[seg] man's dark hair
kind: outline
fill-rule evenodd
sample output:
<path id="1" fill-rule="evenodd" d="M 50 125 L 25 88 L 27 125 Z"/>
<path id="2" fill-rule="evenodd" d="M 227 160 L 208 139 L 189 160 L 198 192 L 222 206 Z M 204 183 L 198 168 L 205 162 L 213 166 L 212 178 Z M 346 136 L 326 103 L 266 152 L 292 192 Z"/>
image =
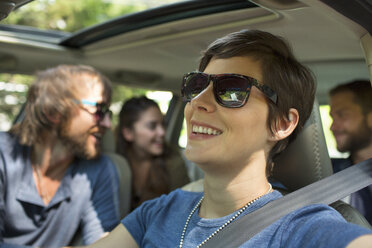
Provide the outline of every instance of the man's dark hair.
<path id="1" fill-rule="evenodd" d="M 243 30 L 238 32 L 232 33 L 213 42 L 203 53 L 199 67 L 199 71 L 204 71 L 212 58 L 222 59 L 240 56 L 247 56 L 257 61 L 261 64 L 263 79 L 262 83 L 269 86 L 277 93 L 278 99 L 277 104 L 267 101 L 269 106 L 268 123 L 268 128 L 272 133 L 276 128 L 276 123 L 282 119 L 289 119 L 289 112 L 290 108 L 296 109 L 299 114 L 299 121 L 297 126 L 293 133 L 285 139 L 278 142 L 272 149 L 268 157 L 268 166 L 267 171 L 269 174 L 273 167 L 272 158 L 285 149 L 289 142 L 293 140 L 304 125 L 311 113 L 315 96 L 316 86 L 313 74 L 295 58 L 291 49 L 287 42 L 282 38 L 266 32 L 257 30 Z"/>
<path id="2" fill-rule="evenodd" d="M 351 92 L 354 94 L 353 101 L 360 106 L 364 115 L 366 115 L 372 111 L 372 91 L 371 82 L 368 80 L 359 79 L 361 80 L 356 80 L 338 85 L 330 90 L 329 95 L 332 96 L 342 92 Z"/>

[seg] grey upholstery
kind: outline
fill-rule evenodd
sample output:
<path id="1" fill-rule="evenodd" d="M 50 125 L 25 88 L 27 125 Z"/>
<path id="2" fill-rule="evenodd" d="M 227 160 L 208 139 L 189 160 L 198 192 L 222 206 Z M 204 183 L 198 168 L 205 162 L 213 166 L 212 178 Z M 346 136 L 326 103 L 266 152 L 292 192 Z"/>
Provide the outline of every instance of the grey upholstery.
<path id="1" fill-rule="evenodd" d="M 124 157 L 119 154 L 115 153 L 115 139 L 112 130 L 107 130 L 103 136 L 102 145 L 102 151 L 105 155 L 109 157 L 115 165 L 117 169 L 120 181 L 120 189 L 119 193 L 120 209 L 121 218 L 128 214 L 130 210 L 131 186 L 132 177 L 131 172 L 128 161 Z"/>
<path id="2" fill-rule="evenodd" d="M 329 157 L 321 122 L 318 103 L 316 101 L 314 104 L 312 113 L 304 128 L 298 136 L 274 161 L 275 164 L 272 178 L 276 181 L 281 182 L 286 188 L 286 192 L 291 192 L 324 178 L 333 174 L 333 171 L 330 157 Z M 371 227 L 366 219 L 356 210 L 348 204 L 341 201 L 338 201 L 330 205 L 334 208 L 349 222 L 369 228 Z"/>
<path id="3" fill-rule="evenodd" d="M 338 201 L 330 205 L 332 207 L 335 209 L 349 222 L 372 229 L 372 227 L 363 215 L 362 215 L 350 205 L 342 201 Z"/>
<path id="4" fill-rule="evenodd" d="M 273 178 L 282 183 L 289 191 L 293 191 L 333 174 L 331 161 L 329 157 L 321 122 L 318 103 L 315 102 L 311 115 L 300 134 L 298 136 L 274 161 L 275 164 L 273 174 Z"/>

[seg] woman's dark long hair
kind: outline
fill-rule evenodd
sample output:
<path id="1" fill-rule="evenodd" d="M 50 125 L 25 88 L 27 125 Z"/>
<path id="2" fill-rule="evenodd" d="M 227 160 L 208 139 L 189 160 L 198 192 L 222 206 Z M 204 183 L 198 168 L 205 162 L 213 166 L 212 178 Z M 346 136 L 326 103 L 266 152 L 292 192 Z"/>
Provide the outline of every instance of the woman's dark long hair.
<path id="1" fill-rule="evenodd" d="M 128 153 L 130 151 L 132 144 L 125 139 L 122 134 L 123 128 L 133 129 L 135 123 L 140 119 L 142 114 L 151 107 L 155 107 L 160 110 L 158 104 L 154 101 L 144 96 L 136 97 L 130 99 L 123 104 L 119 117 L 119 123 L 116 129 L 116 151 L 128 159 Z M 170 181 L 168 171 L 166 165 L 166 158 L 168 151 L 166 145 L 162 154 L 158 156 L 154 156 L 152 162 L 145 187 L 140 197 L 136 195 L 134 189 L 134 185 L 132 182 L 132 210 L 144 201 L 154 198 L 163 194 L 169 193 L 170 189 Z M 130 166 L 133 171 L 135 165 L 130 163 Z"/>

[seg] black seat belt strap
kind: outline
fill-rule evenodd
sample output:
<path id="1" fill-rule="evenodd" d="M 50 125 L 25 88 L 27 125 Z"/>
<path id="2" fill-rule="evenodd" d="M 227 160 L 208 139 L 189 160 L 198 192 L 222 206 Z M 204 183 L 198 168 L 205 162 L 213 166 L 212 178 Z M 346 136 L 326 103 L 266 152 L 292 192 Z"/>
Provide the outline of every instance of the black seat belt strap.
<path id="1" fill-rule="evenodd" d="M 224 247 L 238 247 L 247 241 L 252 237 L 277 220 L 295 210 L 308 205 L 321 203 L 328 205 L 357 191 L 372 184 L 372 159 L 369 159 L 348 168 L 330 176 L 306 186 L 274 201 L 270 202 L 261 208 L 238 219 L 223 229 L 203 246 L 213 248 Z"/>

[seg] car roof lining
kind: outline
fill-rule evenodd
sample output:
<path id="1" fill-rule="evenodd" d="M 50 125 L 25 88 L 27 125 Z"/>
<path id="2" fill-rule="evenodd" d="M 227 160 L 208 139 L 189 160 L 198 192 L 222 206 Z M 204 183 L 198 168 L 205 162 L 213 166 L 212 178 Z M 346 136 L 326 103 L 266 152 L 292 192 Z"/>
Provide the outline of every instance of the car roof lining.
<path id="1" fill-rule="evenodd" d="M 372 1 L 370 0 L 360 0 L 356 1 L 344 0 L 320 0 L 324 3 L 331 7 L 335 10 L 339 12 L 343 15 L 349 18 L 363 27 L 372 35 L 372 23 L 371 19 L 372 7 Z"/>
<path id="2" fill-rule="evenodd" d="M 367 75 L 364 65 L 363 53 L 359 45 L 359 36 L 365 31 L 361 29 L 356 32 L 352 32 L 342 23 L 333 21 L 332 27 L 321 27 L 325 17 L 304 9 L 297 13 L 294 11 L 277 13 L 268 11 L 262 8 L 254 8 L 247 10 L 235 11 L 215 15 L 217 19 L 229 20 L 228 15 L 245 16 L 245 20 L 235 20 L 228 24 L 224 23 L 220 25 L 214 23 L 212 28 L 197 27 L 197 23 L 203 24 L 203 17 L 189 19 L 131 32 L 84 47 L 85 55 L 100 57 L 100 54 L 115 53 L 120 50 L 133 60 L 129 61 L 122 58 L 116 62 L 134 72 L 143 59 L 147 58 L 142 63 L 143 67 L 150 67 L 150 64 L 155 64 L 158 58 L 164 58 L 170 61 L 178 59 L 174 56 L 182 57 L 186 65 L 193 65 L 184 71 L 194 70 L 197 66 L 197 55 L 216 37 L 221 36 L 229 32 L 252 26 L 287 37 L 289 37 L 297 56 L 305 63 L 319 71 L 319 66 L 314 66 L 319 62 L 329 68 L 322 74 L 327 76 L 327 81 L 333 77 L 327 75 L 328 71 L 334 73 L 338 70 L 337 66 L 350 64 L 356 65 L 349 69 L 361 68 L 361 75 Z M 308 39 L 314 39 L 311 35 L 302 37 L 297 36 L 298 28 L 306 29 L 306 26 L 298 27 L 292 23 L 299 18 L 309 18 L 306 23 L 314 23 L 319 26 L 319 33 L 323 33 L 315 43 L 308 43 Z M 340 80 L 345 81 L 354 76 L 347 69 L 337 73 L 339 77 L 333 79 L 334 83 Z M 336 44 L 328 44 L 326 35 L 332 35 L 340 41 Z M 149 80 L 141 85 L 158 87 L 157 82 Z M 183 73 L 179 73 L 168 79 L 174 81 Z M 118 77 L 117 81 L 122 81 L 127 83 L 131 81 Z M 287 26 L 286 30 L 278 30 L 279 25 Z M 171 87 L 176 92 L 180 86 L 176 84 Z M 333 56 L 329 58 L 329 52 L 334 49 Z M 344 62 L 333 64 L 338 60 L 342 60 Z M 124 71 L 118 75 L 126 75 Z M 344 49 L 342 53 L 336 52 Z M 182 53 L 181 48 L 186 48 Z M 113 54 L 112 59 L 116 60 Z M 134 84 L 141 83 L 141 80 Z M 245 14 L 235 14 L 241 12 Z M 133 62 L 137 59 L 138 63 Z"/>

